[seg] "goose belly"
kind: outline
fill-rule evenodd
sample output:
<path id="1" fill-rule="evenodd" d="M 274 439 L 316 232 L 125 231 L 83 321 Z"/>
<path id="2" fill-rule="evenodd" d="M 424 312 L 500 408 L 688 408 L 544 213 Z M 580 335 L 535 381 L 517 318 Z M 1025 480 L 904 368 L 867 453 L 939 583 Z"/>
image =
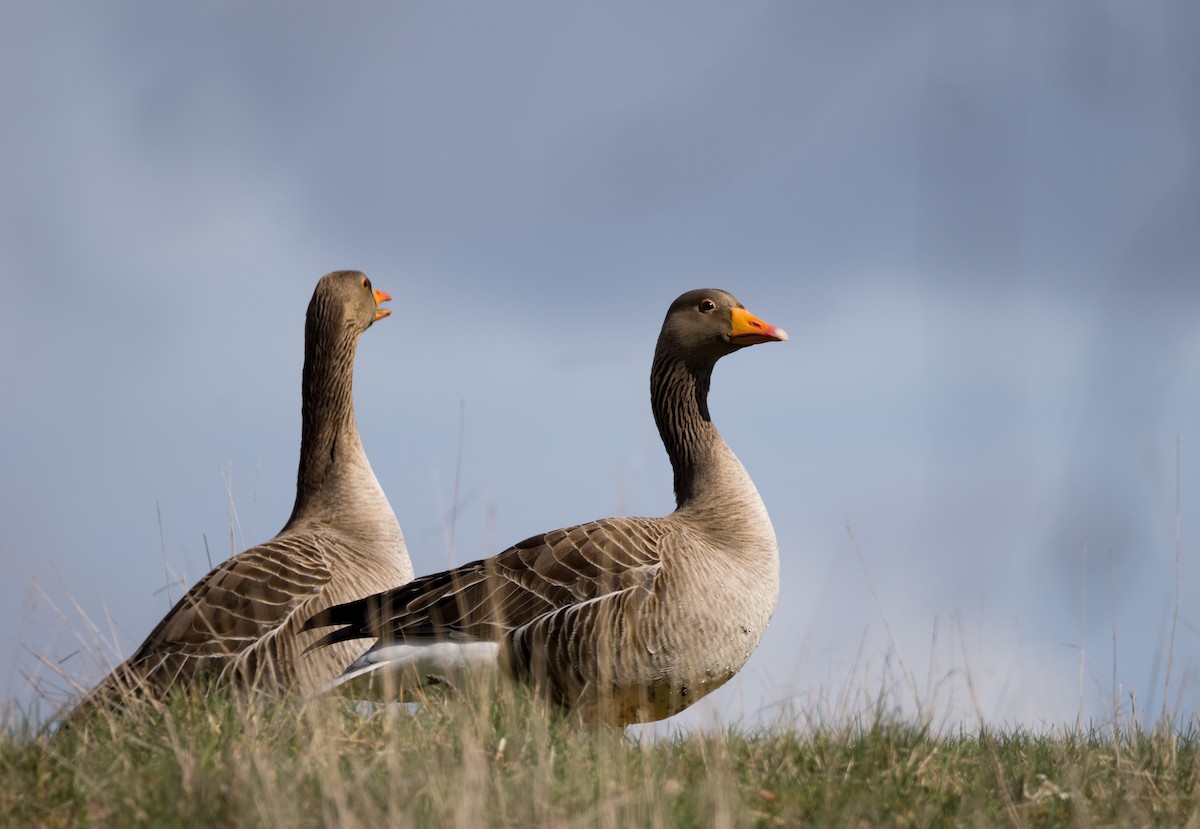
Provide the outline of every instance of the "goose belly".
<path id="1" fill-rule="evenodd" d="M 611 659 L 598 659 L 592 669 L 587 686 L 577 706 L 584 719 L 623 725 L 660 720 L 677 714 L 726 683 L 739 671 L 756 648 L 769 621 L 774 606 L 745 601 L 743 592 L 715 589 L 701 601 L 673 602 L 666 596 L 666 601 L 650 603 L 642 609 L 658 619 L 653 625 L 630 625 L 611 652 Z"/>

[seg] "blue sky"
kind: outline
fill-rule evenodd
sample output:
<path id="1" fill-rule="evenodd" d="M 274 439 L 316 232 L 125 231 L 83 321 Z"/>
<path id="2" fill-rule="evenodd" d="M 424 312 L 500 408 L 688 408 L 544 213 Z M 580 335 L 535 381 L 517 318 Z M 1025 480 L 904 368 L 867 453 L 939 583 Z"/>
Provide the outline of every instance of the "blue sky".
<path id="1" fill-rule="evenodd" d="M 1079 2 L 1049 4 L 721 3 L 290 4 L 12 3 L 0 10 L 0 101 L 6 114 L 0 171 L 5 301 L 0 304 L 0 563 L 0 690 L 21 703 L 65 685 L 42 660 L 86 684 L 104 659 L 134 648 L 182 590 L 215 561 L 277 532 L 291 510 L 298 446 L 303 314 L 316 279 L 332 268 L 360 268 L 393 297 L 393 315 L 363 336 L 355 381 L 359 421 L 367 451 L 405 531 L 418 574 L 488 554 L 533 533 L 611 514 L 661 514 L 671 510 L 670 469 L 649 417 L 647 372 L 657 330 L 669 301 L 691 287 L 725 287 L 792 340 L 739 353 L 717 367 L 711 402 L 715 421 L 757 482 L 780 537 L 783 589 L 772 626 L 742 676 L 683 721 L 769 718 L 789 703 L 807 713 L 850 709 L 887 687 L 907 710 L 915 695 L 896 673 L 901 659 L 923 704 L 943 720 L 1047 724 L 1110 717 L 1116 696 L 1151 720 L 1167 705 L 1185 717 L 1200 706 L 1196 477 L 1200 466 L 1200 106 L 1200 12 L 1191 4 Z M 450 548 L 455 477 L 461 461 L 459 500 Z"/>

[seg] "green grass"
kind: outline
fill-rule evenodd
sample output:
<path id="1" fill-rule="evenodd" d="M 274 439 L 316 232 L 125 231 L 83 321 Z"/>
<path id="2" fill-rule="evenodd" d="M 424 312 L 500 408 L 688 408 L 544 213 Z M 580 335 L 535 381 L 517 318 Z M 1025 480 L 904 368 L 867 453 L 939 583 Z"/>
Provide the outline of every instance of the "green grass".
<path id="1" fill-rule="evenodd" d="M 552 715 L 527 692 L 504 691 L 435 698 L 412 714 L 394 707 L 365 713 L 342 700 L 287 701 L 239 700 L 226 695 L 173 699 L 166 705 L 140 705 L 121 717 L 100 716 L 88 725 L 57 733 L 10 721 L 0 735 L 0 822 L 7 826 L 196 826 L 247 827 L 520 826 L 586 827 L 667 826 L 1198 826 L 1199 738 L 1196 732 L 1022 731 L 940 734 L 876 713 L 854 722 L 813 728 L 782 720 L 773 725 L 639 740 L 617 730 L 585 731 Z"/>

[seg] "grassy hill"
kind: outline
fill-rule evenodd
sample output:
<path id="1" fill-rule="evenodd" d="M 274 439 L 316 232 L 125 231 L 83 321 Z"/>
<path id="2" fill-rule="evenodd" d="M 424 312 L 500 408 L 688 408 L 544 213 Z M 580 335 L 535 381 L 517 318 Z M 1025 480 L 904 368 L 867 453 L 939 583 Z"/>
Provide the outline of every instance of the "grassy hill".
<path id="1" fill-rule="evenodd" d="M 109 716 L 60 732 L 9 721 L 0 736 L 0 820 L 6 826 L 215 826 L 228 827 L 539 826 L 567 827 L 690 826 L 1200 826 L 1197 731 L 1089 730 L 1038 734 L 1022 731 L 938 734 L 878 712 L 840 724 L 812 727 L 785 718 L 770 726 L 637 739 L 619 730 L 584 731 L 556 717 L 526 691 L 503 690 L 435 698 L 412 712 L 396 706 L 368 711 L 336 698 L 309 701 L 241 700 L 225 695 L 172 699 L 167 705 L 140 705 L 121 716 Z"/>

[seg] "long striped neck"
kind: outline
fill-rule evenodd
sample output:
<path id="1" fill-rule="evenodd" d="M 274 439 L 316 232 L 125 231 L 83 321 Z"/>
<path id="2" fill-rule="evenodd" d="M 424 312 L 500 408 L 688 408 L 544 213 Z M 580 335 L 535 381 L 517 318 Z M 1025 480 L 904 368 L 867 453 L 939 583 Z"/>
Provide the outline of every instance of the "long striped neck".
<path id="1" fill-rule="evenodd" d="M 707 401 L 713 365 L 707 362 L 692 366 L 660 344 L 655 354 L 651 372 L 651 405 L 659 433 L 672 464 L 677 507 L 683 507 L 697 496 L 701 472 L 713 459 L 713 448 L 724 443 L 710 418 Z"/>
<path id="2" fill-rule="evenodd" d="M 296 501 L 289 524 L 303 518 L 317 500 L 318 494 L 340 468 L 357 461 L 365 467 L 367 463 L 358 434 L 352 396 L 353 368 L 359 331 L 343 324 L 339 310 L 330 299 L 316 295 L 310 303 L 306 325 L 305 354 L 302 383 L 302 430 Z"/>

